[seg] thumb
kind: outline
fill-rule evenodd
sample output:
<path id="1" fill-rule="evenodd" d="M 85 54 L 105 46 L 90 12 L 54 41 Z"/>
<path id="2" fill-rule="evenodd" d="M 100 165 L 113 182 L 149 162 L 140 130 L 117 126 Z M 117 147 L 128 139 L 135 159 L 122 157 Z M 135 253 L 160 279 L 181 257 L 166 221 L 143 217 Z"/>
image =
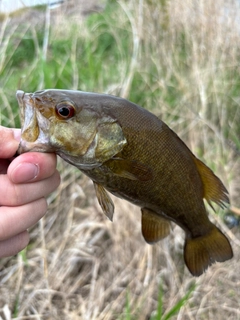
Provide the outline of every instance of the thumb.
<path id="1" fill-rule="evenodd" d="M 0 158 L 5 159 L 11 158 L 15 154 L 19 144 L 20 139 L 21 131 L 20 129 L 8 128 L 1 126 L 0 127 Z"/>

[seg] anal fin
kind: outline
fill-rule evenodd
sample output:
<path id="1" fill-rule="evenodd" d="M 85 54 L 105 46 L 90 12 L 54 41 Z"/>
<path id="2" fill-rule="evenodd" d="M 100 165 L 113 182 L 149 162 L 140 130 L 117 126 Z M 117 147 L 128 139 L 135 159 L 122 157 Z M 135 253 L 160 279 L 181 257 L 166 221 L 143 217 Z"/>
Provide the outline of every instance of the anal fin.
<path id="1" fill-rule="evenodd" d="M 142 234 L 144 238 L 147 243 L 152 244 L 164 238 L 169 235 L 171 226 L 170 221 L 162 217 L 150 209 L 144 208 L 141 209 L 142 213 Z"/>
<path id="2" fill-rule="evenodd" d="M 114 212 L 114 205 L 110 197 L 103 186 L 94 182 L 93 181 L 97 198 L 100 205 L 102 209 L 104 214 L 112 221 Z"/>

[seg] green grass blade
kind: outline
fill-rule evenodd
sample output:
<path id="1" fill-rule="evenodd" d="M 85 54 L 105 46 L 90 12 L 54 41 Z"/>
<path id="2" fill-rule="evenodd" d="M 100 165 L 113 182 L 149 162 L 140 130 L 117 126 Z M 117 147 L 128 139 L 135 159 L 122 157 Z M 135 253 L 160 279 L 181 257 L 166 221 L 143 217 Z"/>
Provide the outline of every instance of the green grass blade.
<path id="1" fill-rule="evenodd" d="M 127 294 L 126 307 L 126 315 L 125 320 L 131 320 L 131 316 L 130 303 L 130 295 L 128 290 Z"/>
<path id="2" fill-rule="evenodd" d="M 160 320 L 162 319 L 163 307 L 163 292 L 162 283 L 160 283 L 159 287 L 159 291 L 158 302 L 157 313 L 153 319 L 154 320 Z"/>
<path id="3" fill-rule="evenodd" d="M 179 300 L 179 302 L 174 305 L 171 309 L 162 319 L 163 320 L 167 320 L 169 319 L 177 313 L 184 305 L 189 299 L 189 298 L 191 294 L 194 290 L 196 286 L 195 284 L 193 285 L 192 285 L 184 297 Z"/>

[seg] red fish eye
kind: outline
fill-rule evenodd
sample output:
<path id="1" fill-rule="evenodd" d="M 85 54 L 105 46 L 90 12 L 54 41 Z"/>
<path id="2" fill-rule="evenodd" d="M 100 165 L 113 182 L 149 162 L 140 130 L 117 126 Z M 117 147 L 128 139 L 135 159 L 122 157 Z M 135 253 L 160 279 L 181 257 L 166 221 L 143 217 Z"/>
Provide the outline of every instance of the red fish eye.
<path id="1" fill-rule="evenodd" d="M 56 109 L 56 112 L 59 117 L 66 119 L 68 119 L 74 116 L 75 112 L 75 111 L 74 107 L 70 104 L 63 102 L 65 103 L 61 103 L 57 105 L 55 109 Z"/>

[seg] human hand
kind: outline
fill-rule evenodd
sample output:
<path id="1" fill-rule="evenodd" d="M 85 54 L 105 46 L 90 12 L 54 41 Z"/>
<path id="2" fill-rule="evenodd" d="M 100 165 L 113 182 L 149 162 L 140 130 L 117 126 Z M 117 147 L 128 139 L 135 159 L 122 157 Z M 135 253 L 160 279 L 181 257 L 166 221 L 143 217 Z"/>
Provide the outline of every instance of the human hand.
<path id="1" fill-rule="evenodd" d="M 26 247 L 29 241 L 29 236 L 27 229 L 35 224 L 38 220 L 42 218 L 46 212 L 47 208 L 47 203 L 45 197 L 50 193 L 57 188 L 60 182 L 60 177 L 56 167 L 56 154 L 31 152 L 23 154 L 14 159 L 13 157 L 17 150 L 20 138 L 20 130 L 7 128 L 0 126 L 0 258 L 14 255 Z"/>

